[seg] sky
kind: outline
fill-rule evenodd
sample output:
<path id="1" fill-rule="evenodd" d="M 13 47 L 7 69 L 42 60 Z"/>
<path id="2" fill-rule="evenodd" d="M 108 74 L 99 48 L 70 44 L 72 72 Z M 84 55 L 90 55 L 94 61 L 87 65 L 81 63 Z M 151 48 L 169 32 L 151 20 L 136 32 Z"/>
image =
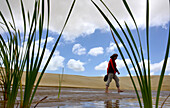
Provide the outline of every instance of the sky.
<path id="1" fill-rule="evenodd" d="M 80 75 L 87 76 L 102 76 L 106 74 L 107 67 L 110 57 L 113 53 L 117 53 L 119 55 L 116 61 L 118 70 L 119 70 L 120 74 L 119 76 L 128 76 L 128 73 L 126 69 L 122 59 L 116 46 L 114 42 L 108 26 L 106 22 L 90 0 L 77 0 L 74 8 L 64 32 L 46 71 L 46 73 L 62 73 L 62 69 L 64 68 L 64 74 Z M 150 0 L 150 41 L 151 71 L 151 75 L 160 75 L 162 64 L 163 64 L 168 36 L 170 19 L 169 16 L 169 0 Z M 48 43 L 43 61 L 45 63 L 52 49 L 52 47 L 57 39 L 60 32 L 62 28 L 69 10 L 73 1 L 74 0 L 51 0 L 50 31 L 48 41 Z M 147 51 L 146 47 L 145 24 L 145 11 L 146 5 L 145 1 L 141 0 L 134 1 L 132 0 L 128 0 L 128 3 L 133 13 L 137 23 L 141 37 L 142 45 L 145 57 L 145 61 L 147 64 Z M 126 21 L 131 30 L 134 35 L 134 38 L 137 40 L 136 30 L 134 29 L 134 25 L 123 4 L 121 0 L 103 0 L 110 9 L 115 15 L 124 28 L 124 21 Z M 15 18 L 17 28 L 22 31 L 23 26 L 22 17 L 20 10 L 19 1 L 21 0 L 10 0 L 11 7 L 12 7 Z M 6 4 L 4 0 L 0 0 L 0 9 L 7 20 L 11 21 L 9 12 Z M 102 9 L 111 20 L 114 25 L 122 37 L 124 37 L 122 33 L 115 22 L 110 15 L 102 5 L 99 0 L 94 0 Z M 135 75 L 128 56 L 127 56 L 121 43 L 118 40 L 118 43 L 125 56 L 125 58 L 130 69 L 132 74 Z M 27 0 L 23 0 L 26 10 L 32 12 L 33 10 L 33 2 Z M 166 75 L 170 75 L 170 53 L 166 70 Z M 0 34 L 5 34 L 1 28 L 0 30 Z M 136 41 L 138 44 L 138 49 L 140 50 L 138 41 Z"/>

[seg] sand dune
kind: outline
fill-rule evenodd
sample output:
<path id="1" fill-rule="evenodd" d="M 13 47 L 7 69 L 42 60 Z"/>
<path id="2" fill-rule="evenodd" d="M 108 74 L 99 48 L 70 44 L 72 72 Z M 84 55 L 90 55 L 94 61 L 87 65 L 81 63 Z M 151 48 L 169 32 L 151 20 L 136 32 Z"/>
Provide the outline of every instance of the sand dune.
<path id="1" fill-rule="evenodd" d="M 105 88 L 105 82 L 103 81 L 103 77 L 91 77 L 75 75 L 70 75 L 64 74 L 63 76 L 62 87 L 67 87 L 90 88 L 101 88 L 101 89 Z M 57 74 L 45 73 L 40 83 L 40 86 L 59 86 L 59 74 Z M 129 90 L 133 90 L 133 86 L 131 82 L 130 77 L 119 77 L 120 81 L 120 88 L 123 89 Z M 162 90 L 165 91 L 170 91 L 170 76 L 165 76 L 164 79 L 162 86 Z M 159 76 L 151 76 L 152 88 L 152 90 L 157 90 L 157 88 L 159 80 Z M 113 80 L 109 88 L 110 89 L 116 89 L 116 88 L 114 80 Z M 139 89 L 139 85 L 138 84 L 136 76 L 135 78 L 134 76 L 134 80 L 138 89 Z M 24 85 L 24 81 L 25 77 L 23 77 L 22 82 Z M 61 78 L 61 75 L 60 76 Z"/>

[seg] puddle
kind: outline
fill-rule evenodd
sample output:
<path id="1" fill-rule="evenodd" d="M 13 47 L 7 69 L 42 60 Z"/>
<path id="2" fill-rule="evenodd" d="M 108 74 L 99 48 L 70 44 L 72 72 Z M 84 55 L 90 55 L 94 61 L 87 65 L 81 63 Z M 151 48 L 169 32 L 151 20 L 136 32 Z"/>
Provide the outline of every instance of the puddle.
<path id="1" fill-rule="evenodd" d="M 34 107 L 38 101 L 47 96 L 49 96 L 47 98 L 40 103 L 38 104 L 37 108 L 43 108 L 41 107 L 52 108 L 139 108 L 138 99 L 137 101 L 136 95 L 134 91 L 127 90 L 123 90 L 125 91 L 121 93 L 117 93 L 117 90 L 110 90 L 110 93 L 106 94 L 104 89 L 92 89 L 74 88 L 62 88 L 59 100 L 58 97 L 58 88 L 50 87 L 40 87 L 37 91 L 32 104 L 31 107 Z M 170 93 L 170 91 L 161 92 L 159 106 L 160 107 L 166 98 Z M 170 108 L 170 96 L 165 103 L 163 107 L 164 108 Z M 155 103 L 156 97 L 155 99 L 156 93 L 157 92 L 153 91 L 153 103 Z M 21 98 L 17 98 L 18 101 Z"/>
<path id="2" fill-rule="evenodd" d="M 139 108 L 138 100 L 136 99 L 122 99 L 120 100 L 113 100 L 99 101 L 87 102 L 83 102 L 72 104 L 70 104 L 62 106 L 58 106 L 58 108 Z M 163 107 L 164 108 L 170 108 L 170 99 L 168 100 L 167 100 Z M 160 107 L 163 101 L 160 101 L 159 106 Z M 161 97 L 160 100 L 162 100 Z M 155 107 L 154 104 L 153 107 Z"/>
<path id="3" fill-rule="evenodd" d="M 139 108 L 138 100 L 136 99 L 129 99 L 125 98 L 127 99 L 115 99 L 111 100 L 99 101 L 94 101 L 78 102 L 68 102 L 70 101 L 64 102 L 57 102 L 59 103 L 54 102 L 48 103 L 49 106 L 47 107 L 54 108 Z M 168 99 L 164 105 L 163 108 L 170 108 L 170 99 Z M 164 98 L 166 97 L 161 97 L 160 99 L 159 108 L 163 102 L 162 100 L 166 99 Z M 44 106 L 42 102 L 39 107 Z M 153 107 L 155 107 L 154 104 Z M 153 103 L 155 102 L 154 100 Z"/>

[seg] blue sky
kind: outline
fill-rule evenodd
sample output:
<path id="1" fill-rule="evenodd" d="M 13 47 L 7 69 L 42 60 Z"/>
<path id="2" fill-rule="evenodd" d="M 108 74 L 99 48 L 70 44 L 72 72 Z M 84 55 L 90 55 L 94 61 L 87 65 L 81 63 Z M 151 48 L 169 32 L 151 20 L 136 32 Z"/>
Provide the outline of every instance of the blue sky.
<path id="1" fill-rule="evenodd" d="M 96 30 L 93 34 L 86 36 L 77 38 L 74 42 L 67 42 L 62 38 L 56 50 L 60 52 L 59 56 L 61 56 L 65 59 L 63 60 L 63 64 L 64 65 L 58 68 L 58 70 L 52 70 L 54 71 L 47 70 L 47 72 L 52 73 L 61 73 L 63 66 L 66 72 L 63 73 L 68 74 L 78 75 L 89 76 L 102 76 L 106 74 L 107 62 L 109 61 L 110 57 L 113 53 L 119 53 L 115 45 L 112 37 L 110 31 L 106 31 Z M 150 30 L 150 43 L 151 67 L 151 71 L 153 75 L 159 75 L 160 73 L 161 66 L 161 62 L 164 58 L 166 45 L 168 37 L 168 29 L 164 28 L 160 26 L 161 27 L 151 27 Z M 121 72 L 120 76 L 127 76 L 128 74 L 125 67 L 124 68 L 123 62 L 120 55 L 116 61 L 118 66 L 118 70 Z M 143 47 L 144 55 L 146 55 L 146 49 L 145 30 L 140 29 L 142 44 L 143 42 Z M 168 66 L 166 73 L 166 75 L 170 74 L 170 68 L 169 70 L 170 65 L 168 61 Z M 55 33 L 52 33 L 51 37 L 55 39 L 56 36 Z M 135 29 L 131 31 L 135 33 Z M 125 59 L 128 59 L 127 55 Z M 128 67 L 131 67 L 130 63 Z M 123 50 L 124 50 L 122 46 L 121 48 Z M 130 71 L 133 73 L 133 70 Z M 91 51 L 96 50 L 93 52 Z M 57 61 L 57 58 L 56 60 L 53 61 Z"/>
<path id="2" fill-rule="evenodd" d="M 120 55 L 115 44 L 111 35 L 110 31 L 106 31 L 96 30 L 94 33 L 83 37 L 80 37 L 76 39 L 72 42 L 64 41 L 66 40 L 62 37 L 50 63 L 46 71 L 48 73 L 60 73 L 62 72 L 62 68 L 64 68 L 64 73 L 67 74 L 77 75 L 90 76 L 102 76 L 107 73 L 106 72 L 107 65 L 111 55 L 114 53 L 116 53 Z M 168 36 L 168 29 L 167 29 L 160 26 L 158 27 L 151 27 L 150 30 L 150 44 L 151 66 L 151 71 L 153 75 L 159 75 L 162 63 L 161 63 L 164 58 L 165 52 Z M 58 36 L 58 33 L 50 31 L 48 41 L 48 43 L 44 60 L 48 57 L 52 48 L 51 46 L 53 46 Z M 116 61 L 118 69 L 121 72 L 120 76 L 127 76 L 128 74 L 122 60 L 120 56 L 119 55 Z M 146 57 L 146 45 L 145 34 L 145 30 L 140 29 L 142 43 L 143 47 L 144 54 Z M 167 68 L 166 75 L 170 75 L 170 63 L 168 62 Z M 127 56 L 125 52 L 124 53 L 126 58 L 129 64 L 130 69 L 132 67 L 131 66 Z M 130 71 L 135 75 L 133 70 Z M 135 33 L 135 30 L 132 30 L 133 33 Z M 124 51 L 123 47 L 120 48 Z M 119 42 L 120 46 L 122 45 Z M 43 37 L 42 40 L 44 39 Z M 42 44 L 43 46 L 43 41 Z M 139 43 L 138 46 L 139 48 Z M 170 55 L 169 58 L 170 60 Z"/>
<path id="3" fill-rule="evenodd" d="M 103 18 L 97 10 L 90 1 L 86 0 L 78 0 L 75 5 L 74 9 L 57 48 L 49 65 L 45 73 L 62 73 L 62 68 L 64 68 L 64 73 L 67 74 L 79 75 L 88 76 L 102 76 L 106 74 L 106 70 L 109 58 L 113 53 L 117 53 L 120 55 L 116 47 L 110 32 L 107 24 Z M 166 45 L 168 39 L 169 25 L 170 21 L 169 16 L 169 0 L 150 0 L 150 45 L 151 67 L 151 75 L 159 75 L 165 53 Z M 51 0 L 51 9 L 50 28 L 50 32 L 48 40 L 48 45 L 46 49 L 46 53 L 43 61 L 47 60 L 52 47 L 57 39 L 65 20 L 72 2 L 72 0 Z M 127 0 L 131 8 L 139 28 L 145 57 L 147 62 L 146 52 L 145 25 L 145 5 L 146 3 L 142 0 L 135 1 L 131 0 Z M 115 15 L 123 26 L 125 20 L 134 34 L 134 38 L 137 40 L 136 32 L 134 29 L 134 25 L 131 19 L 120 0 L 111 1 L 105 0 L 104 1 Z M 18 5 L 20 0 L 15 1 L 10 1 L 15 16 L 16 25 L 18 29 L 23 30 L 22 23 L 20 8 Z M 118 69 L 121 73 L 120 76 L 127 76 L 128 74 L 124 65 L 121 57 L 119 55 L 116 61 Z M 0 0 L 0 9 L 6 18 L 7 20 L 11 21 L 9 11 L 8 13 L 7 7 L 4 0 Z M 25 6 L 27 11 L 30 11 L 30 14 L 33 10 L 33 2 L 28 1 L 24 1 Z M 123 46 L 121 48 L 125 55 L 128 65 L 131 70 L 132 74 L 135 75 L 133 70 L 131 67 L 129 59 L 124 51 Z M 166 75 L 170 75 L 170 54 L 167 66 Z M 123 35 L 114 20 L 111 20 L 114 25 L 122 37 Z M 101 8 L 105 10 L 99 1 L 100 0 L 94 0 Z M 108 12 L 104 11 L 109 18 L 112 19 Z M 4 35 L 3 29 L 0 29 L 0 33 Z M 118 42 L 120 46 L 122 46 L 120 42 Z M 139 42 L 138 47 L 139 49 Z"/>

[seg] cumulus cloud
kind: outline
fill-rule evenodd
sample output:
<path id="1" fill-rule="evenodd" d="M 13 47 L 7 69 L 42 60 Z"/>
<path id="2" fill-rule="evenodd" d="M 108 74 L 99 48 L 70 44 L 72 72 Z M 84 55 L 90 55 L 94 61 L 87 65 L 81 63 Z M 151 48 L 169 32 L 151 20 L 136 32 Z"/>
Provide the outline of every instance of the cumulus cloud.
<path id="1" fill-rule="evenodd" d="M 111 41 L 109 47 L 106 48 L 106 52 L 109 53 L 114 53 L 117 48 L 116 44 L 112 42 Z M 122 48 L 124 46 L 120 43 L 119 42 L 119 47 Z"/>
<path id="2" fill-rule="evenodd" d="M 53 55 L 48 65 L 47 70 L 51 70 L 52 71 L 57 70 L 62 67 L 64 67 L 64 64 L 63 63 L 65 59 L 64 57 L 60 56 L 60 52 L 56 50 Z M 50 49 L 46 48 L 45 51 L 45 52 L 42 62 L 40 69 L 44 69 L 42 68 L 46 65 L 45 64 L 49 57 L 51 53 Z M 36 40 L 34 50 L 35 48 L 34 56 L 36 56 L 38 52 L 39 40 Z M 52 37 L 48 37 L 47 40 L 48 43 L 47 46 L 51 44 L 52 43 L 53 43 L 54 38 Z M 45 39 L 42 39 L 41 42 L 40 51 L 40 55 L 42 52 L 45 41 Z M 20 47 L 23 52 L 27 51 L 26 50 L 26 48 L 24 47 Z M 33 50 L 33 46 L 32 44 L 30 49 Z M 27 43 L 25 41 L 24 45 L 25 44 L 24 46 L 26 46 Z M 30 52 L 30 56 L 32 53 L 33 52 Z"/>
<path id="3" fill-rule="evenodd" d="M 72 49 L 72 51 L 74 54 L 81 55 L 86 54 L 86 50 L 83 46 L 82 48 L 82 45 L 78 44 L 75 44 Z"/>
<path id="4" fill-rule="evenodd" d="M 150 66 L 151 75 L 160 75 L 161 70 L 163 65 L 164 60 L 161 61 L 157 63 L 151 63 Z M 169 72 L 170 74 L 170 58 L 169 56 L 167 63 L 165 74 L 168 75 Z M 148 69 L 148 60 L 144 59 L 146 60 L 144 60 L 146 69 Z M 139 62 L 140 67 L 142 68 L 143 67 L 142 62 Z M 131 67 L 131 71 L 134 71 L 133 67 L 132 69 Z M 137 69 L 137 66 L 136 67 Z"/>
<path id="5" fill-rule="evenodd" d="M 85 69 L 83 65 L 85 64 L 79 60 L 70 59 L 67 64 L 68 68 L 69 68 L 75 71 L 85 71 Z"/>
<path id="6" fill-rule="evenodd" d="M 144 61 L 146 69 L 148 69 L 148 60 L 146 58 Z M 143 67 L 143 62 L 142 61 L 138 63 L 140 68 L 142 69 Z M 129 69 L 132 71 L 134 71 L 134 68 Z M 137 70 L 137 65 L 135 67 Z"/>
<path id="7" fill-rule="evenodd" d="M 53 71 L 58 70 L 60 69 L 58 68 L 64 67 L 64 62 L 65 58 L 61 56 L 60 57 L 60 52 L 56 50 L 53 55 L 48 65 L 47 70 Z M 49 57 L 51 53 L 51 50 L 47 48 L 46 47 L 44 57 L 42 62 L 41 69 L 45 66 L 45 64 Z M 48 42 L 47 46 L 54 42 L 54 38 L 52 37 L 48 37 L 47 40 L 47 44 Z M 39 44 L 37 39 L 35 46 L 35 54 L 37 54 L 38 48 L 38 44 Z M 42 39 L 41 46 L 42 46 L 44 45 L 45 41 L 45 39 Z M 41 47 L 40 50 L 41 53 L 43 49 L 43 47 L 42 47 Z"/>
<path id="8" fill-rule="evenodd" d="M 95 7 L 90 0 L 77 0 L 71 16 L 64 32 L 64 36 L 63 36 L 65 40 L 74 41 L 76 38 L 94 33 L 95 29 L 104 29 L 108 28 L 106 23 L 98 11 Z M 60 32 L 65 20 L 73 0 L 51 0 L 51 11 L 50 26 L 50 30 L 54 31 L 59 33 Z M 150 0 L 150 25 L 153 26 L 165 26 L 169 21 L 169 1 L 167 0 Z M 128 25 L 132 28 L 134 28 L 134 26 L 131 19 L 126 10 L 121 0 L 104 0 L 104 1 L 120 22 L 122 24 L 126 21 Z M 144 28 L 145 26 L 145 18 L 146 1 L 140 0 L 135 1 L 133 0 L 129 0 L 127 1 L 133 13 L 139 28 Z M 20 4 L 19 1 L 21 0 L 12 0 L 8 2 L 10 2 L 15 18 L 16 22 L 16 26 L 22 30 L 23 29 L 22 24 L 22 17 Z M 0 8 L 6 19 L 11 21 L 10 19 L 11 17 L 6 5 L 5 0 L 0 0 L 1 7 Z M 25 9 L 26 11 L 30 10 L 30 14 L 33 13 L 33 1 L 24 0 Z M 102 9 L 106 14 L 109 18 L 110 17 L 109 13 L 105 11 L 107 10 L 100 4 L 99 0 L 94 0 Z M 112 21 L 115 26 L 117 27 L 115 21 Z"/>
<path id="9" fill-rule="evenodd" d="M 106 61 L 105 61 L 101 63 L 95 67 L 95 70 L 106 70 L 108 66 L 108 62 Z M 116 62 L 117 66 L 118 69 L 126 67 L 125 66 L 123 60 L 118 59 L 114 62 Z M 130 59 L 125 59 L 125 60 L 128 66 L 129 65 L 131 64 Z"/>
<path id="10" fill-rule="evenodd" d="M 33 55 L 36 55 L 38 51 L 39 41 L 40 40 L 36 40 L 35 43 L 35 47 L 34 45 L 35 53 L 34 51 L 35 54 Z M 54 38 L 52 37 L 48 37 L 47 40 L 47 45 L 52 44 L 50 43 L 54 42 Z M 22 49 L 20 50 L 23 50 L 23 52 L 26 52 L 27 40 L 26 41 L 24 44 L 23 42 L 24 46 L 18 46 Z M 40 51 L 41 53 L 43 48 L 42 48 L 44 45 L 45 41 L 44 37 L 42 40 L 41 38 L 41 42 L 40 46 L 41 44 L 40 49 Z M 32 44 L 30 49 L 32 50 L 33 48 L 33 44 Z M 7 44 L 8 44 L 8 43 L 7 42 Z M 21 45 L 22 45 L 22 44 L 21 43 Z M 48 50 L 47 49 L 47 51 L 48 51 Z M 48 55 L 48 54 L 47 53 L 47 55 Z"/>
<path id="11" fill-rule="evenodd" d="M 0 66 L 3 67 L 4 67 L 4 65 L 2 59 L 0 57 Z"/>
<path id="12" fill-rule="evenodd" d="M 116 60 L 117 68 L 124 68 L 125 66 L 123 60 L 118 59 Z M 128 65 L 132 64 L 131 63 L 130 59 L 125 59 L 125 60 L 127 64 Z"/>
<path id="13" fill-rule="evenodd" d="M 107 70 L 108 63 L 109 62 L 105 61 L 101 63 L 95 67 L 95 70 Z"/>
<path id="14" fill-rule="evenodd" d="M 159 73 L 160 74 L 163 64 L 164 60 L 160 61 L 162 62 L 151 64 L 150 68 L 151 66 L 151 73 L 152 71 L 154 75 L 155 74 Z M 170 58 L 169 56 L 167 63 L 165 74 L 169 74 L 167 73 L 170 72 Z"/>
<path id="15" fill-rule="evenodd" d="M 52 37 L 48 37 L 47 40 L 48 43 L 53 42 L 54 42 L 55 39 Z M 41 40 L 44 42 L 42 43 L 45 43 L 45 39 Z"/>
<path id="16" fill-rule="evenodd" d="M 56 71 L 54 70 L 59 70 L 59 68 L 64 67 L 63 61 L 64 63 L 65 58 L 61 56 L 60 55 L 59 51 L 55 51 L 52 58 L 51 59 L 48 65 L 47 70 Z M 45 58 L 44 56 L 42 63 L 41 68 L 41 70 L 43 66 L 44 67 L 47 60 L 51 52 L 50 50 L 46 49 L 45 54 Z"/>
<path id="17" fill-rule="evenodd" d="M 90 55 L 95 56 L 105 53 L 102 51 L 105 50 L 101 47 L 98 47 L 90 49 L 91 50 L 87 53 Z"/>
<path id="18" fill-rule="evenodd" d="M 53 70 L 51 71 L 57 70 L 62 67 L 64 67 L 64 64 L 63 63 L 65 58 L 61 56 L 60 57 L 60 52 L 56 50 L 53 55 L 50 61 L 46 70 Z M 47 61 L 51 53 L 51 49 L 46 48 L 53 43 L 54 38 L 52 37 L 48 37 L 47 40 L 47 47 L 46 47 L 44 56 L 42 60 L 42 65 L 41 63 L 40 69 L 44 69 L 42 68 L 46 65 L 45 64 Z M 33 44 L 31 44 L 30 49 L 30 56 L 32 56 L 32 51 L 34 48 L 34 57 L 36 57 L 38 52 L 39 42 L 39 40 L 37 40 L 35 41 L 35 45 L 33 48 Z M 20 44 L 23 46 L 18 46 L 19 50 L 23 52 L 21 53 L 20 54 L 24 53 L 22 54 L 25 54 L 26 50 L 27 42 L 27 40 L 23 43 Z M 39 54 L 43 53 L 42 52 L 45 41 L 46 40 L 42 38 L 40 46 L 40 50 Z M 0 59 L 0 64 L 2 61 L 0 57 Z M 8 46 L 8 44 L 6 41 L 6 45 Z M 18 56 L 21 57 L 21 56 L 22 55 Z"/>

